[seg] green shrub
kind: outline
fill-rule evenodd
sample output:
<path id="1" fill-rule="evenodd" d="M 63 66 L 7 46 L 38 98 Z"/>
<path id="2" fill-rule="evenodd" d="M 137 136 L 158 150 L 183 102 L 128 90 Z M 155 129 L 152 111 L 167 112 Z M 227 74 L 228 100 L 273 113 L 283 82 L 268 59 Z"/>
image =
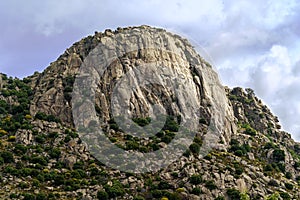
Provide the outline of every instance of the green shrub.
<path id="1" fill-rule="evenodd" d="M 227 189 L 226 193 L 228 196 L 230 200 L 240 200 L 241 196 L 241 194 L 239 190 L 232 188 L 228 189 Z"/>
<path id="2" fill-rule="evenodd" d="M 251 136 L 255 136 L 256 134 L 256 130 L 252 128 L 249 124 L 245 124 L 241 126 L 244 128 L 245 128 L 244 134 L 250 135 Z"/>
<path id="3" fill-rule="evenodd" d="M 40 185 L 40 181 L 36 179 L 33 179 L 32 182 L 32 186 L 39 187 Z"/>
<path id="4" fill-rule="evenodd" d="M 179 128 L 179 126 L 177 122 L 175 121 L 173 116 L 167 116 L 165 126 L 164 124 L 163 130 L 168 130 L 174 132 L 178 132 Z"/>
<path id="5" fill-rule="evenodd" d="M 281 195 L 279 196 L 285 200 L 290 200 L 291 198 L 289 194 L 285 192 L 280 192 L 279 194 Z"/>
<path id="6" fill-rule="evenodd" d="M 240 175 L 244 172 L 244 168 L 240 163 L 236 162 L 235 161 L 234 166 L 236 175 Z"/>
<path id="7" fill-rule="evenodd" d="M 217 186 L 216 186 L 214 181 L 213 180 L 209 180 L 205 182 L 205 187 L 209 189 L 210 190 L 218 189 L 217 188 Z"/>
<path id="8" fill-rule="evenodd" d="M 276 180 L 272 179 L 271 179 L 268 184 L 268 185 L 276 187 L 280 186 L 279 185 Z"/>
<path id="9" fill-rule="evenodd" d="M 125 190 L 123 189 L 123 185 L 118 181 L 113 181 L 113 185 L 112 186 L 106 185 L 104 187 L 106 192 L 108 193 L 109 197 L 110 198 L 114 198 L 119 196 L 123 196 L 125 194 Z"/>
<path id="10" fill-rule="evenodd" d="M 18 194 L 12 193 L 8 196 L 12 199 L 16 199 L 20 196 Z"/>
<path id="11" fill-rule="evenodd" d="M 189 148 L 190 149 L 192 153 L 197 154 L 199 154 L 201 146 L 197 143 L 192 143 Z"/>
<path id="12" fill-rule="evenodd" d="M 166 135 L 162 137 L 161 140 L 163 142 L 167 144 L 171 142 L 172 141 L 172 137 L 168 135 Z"/>
<path id="13" fill-rule="evenodd" d="M 250 200 L 250 198 L 248 194 L 246 193 L 241 193 L 241 195 L 240 200 Z"/>
<path id="14" fill-rule="evenodd" d="M 50 132 L 48 135 L 49 138 L 57 138 L 59 134 L 56 132 Z"/>
<path id="15" fill-rule="evenodd" d="M 264 149 L 271 149 L 276 147 L 276 145 L 275 144 L 271 142 L 267 142 L 264 147 Z"/>
<path id="16" fill-rule="evenodd" d="M 83 161 L 79 161 L 75 163 L 73 167 L 74 171 L 76 169 L 84 169 L 84 162 Z"/>
<path id="17" fill-rule="evenodd" d="M 132 120 L 137 124 L 142 127 L 143 127 L 151 123 L 151 118 L 149 117 L 145 118 L 133 118 Z"/>
<path id="18" fill-rule="evenodd" d="M 300 162 L 295 162 L 294 167 L 296 169 L 300 167 Z"/>
<path id="19" fill-rule="evenodd" d="M 109 198 L 108 194 L 106 194 L 108 193 L 102 190 L 101 190 L 97 192 L 97 198 L 100 200 L 108 200 Z"/>
<path id="20" fill-rule="evenodd" d="M 61 153 L 60 149 L 58 148 L 52 148 L 54 149 L 50 150 L 49 155 L 51 158 L 55 158 L 58 159 L 60 157 Z"/>
<path id="21" fill-rule="evenodd" d="M 36 119 L 45 120 L 47 119 L 47 115 L 46 114 L 41 112 L 37 112 L 35 116 Z"/>
<path id="22" fill-rule="evenodd" d="M 29 188 L 30 187 L 28 183 L 24 182 L 20 182 L 18 186 L 19 187 L 22 189 Z"/>
<path id="23" fill-rule="evenodd" d="M 135 141 L 126 141 L 125 145 L 126 143 L 126 150 L 138 150 L 139 148 L 139 144 Z"/>
<path id="24" fill-rule="evenodd" d="M 265 198 L 267 200 L 279 200 L 280 195 L 278 194 L 280 193 L 276 192 L 271 195 Z"/>
<path id="25" fill-rule="evenodd" d="M 35 141 L 41 144 L 43 144 L 45 141 L 45 139 L 43 135 L 39 135 L 35 136 Z"/>
<path id="26" fill-rule="evenodd" d="M 205 118 L 200 118 L 199 121 L 200 124 L 207 124 L 207 122 Z"/>
<path id="27" fill-rule="evenodd" d="M 61 122 L 60 119 L 57 118 L 53 115 L 48 115 L 44 113 L 40 112 L 37 112 L 35 116 L 36 119 L 42 120 L 50 122 L 57 122 L 57 123 Z"/>
<path id="28" fill-rule="evenodd" d="M 163 195 L 162 191 L 160 190 L 153 190 L 151 193 L 154 198 L 161 198 Z"/>
<path id="29" fill-rule="evenodd" d="M 116 131 L 120 130 L 119 129 L 118 125 L 116 123 L 112 123 L 111 125 L 110 123 L 110 129 L 112 129 Z"/>
<path id="30" fill-rule="evenodd" d="M 166 181 L 162 181 L 164 180 L 160 181 L 158 185 L 158 189 L 162 189 L 160 190 L 167 189 L 171 189 L 174 187 L 171 185 Z"/>
<path id="31" fill-rule="evenodd" d="M 286 160 L 285 159 L 285 154 L 284 150 L 279 149 L 275 149 L 273 152 L 273 157 L 274 161 L 278 162 Z"/>
<path id="32" fill-rule="evenodd" d="M 286 172 L 285 176 L 287 179 L 291 179 L 292 177 L 292 173 L 290 172 Z"/>
<path id="33" fill-rule="evenodd" d="M 283 173 L 285 173 L 285 164 L 283 163 L 272 163 L 272 165 L 276 166 L 277 169 Z"/>
<path id="34" fill-rule="evenodd" d="M 191 182 L 189 183 L 196 185 L 202 183 L 202 176 L 199 174 L 195 174 L 191 176 L 189 181 Z"/>
<path id="35" fill-rule="evenodd" d="M 285 183 L 285 187 L 289 190 L 292 190 L 294 186 L 292 185 L 294 184 L 289 183 Z"/>
<path id="36" fill-rule="evenodd" d="M 244 155 L 243 151 L 239 149 L 240 150 L 237 150 L 233 153 L 237 156 L 243 156 Z"/>
<path id="37" fill-rule="evenodd" d="M 223 196 L 218 196 L 218 197 L 214 199 L 216 200 L 225 200 L 225 197 Z"/>
<path id="38" fill-rule="evenodd" d="M 35 200 L 36 199 L 34 195 L 29 193 L 26 193 L 22 196 L 24 196 L 23 200 Z"/>
<path id="39" fill-rule="evenodd" d="M 201 194 L 201 189 L 198 187 L 196 187 L 192 189 L 191 193 L 197 195 Z"/>
<path id="40" fill-rule="evenodd" d="M 10 163 L 14 162 L 14 157 L 12 153 L 8 151 L 4 151 L 0 153 L 0 157 L 2 157 L 5 164 L 6 163 Z"/>
<path id="41" fill-rule="evenodd" d="M 41 192 L 36 195 L 36 200 L 43 200 L 47 199 L 47 195 L 45 193 Z"/>
<path id="42" fill-rule="evenodd" d="M 31 163 L 38 164 L 45 166 L 49 163 L 48 162 L 44 157 L 40 156 L 34 156 L 36 157 L 32 157 L 30 161 Z"/>
<path id="43" fill-rule="evenodd" d="M 234 153 L 234 154 L 238 156 L 242 156 L 246 154 L 246 153 L 251 151 L 251 147 L 247 144 L 244 144 L 240 145 L 238 141 L 234 139 L 232 139 L 230 143 L 231 147 L 230 147 L 229 151 Z"/>
<path id="44" fill-rule="evenodd" d="M 65 179 L 63 175 L 61 174 L 57 174 L 53 175 L 54 184 L 57 186 L 65 184 Z"/>

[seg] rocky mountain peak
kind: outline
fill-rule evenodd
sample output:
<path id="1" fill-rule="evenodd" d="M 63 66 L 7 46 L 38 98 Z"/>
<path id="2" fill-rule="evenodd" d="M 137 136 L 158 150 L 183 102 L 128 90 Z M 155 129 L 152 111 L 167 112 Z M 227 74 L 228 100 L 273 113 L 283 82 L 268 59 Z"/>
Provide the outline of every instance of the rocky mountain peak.
<path id="1" fill-rule="evenodd" d="M 22 80 L 0 75 L 0 199 L 176 199 L 209 199 L 213 200 L 260 199 L 300 199 L 299 187 L 300 181 L 300 145 L 291 138 L 290 134 L 282 131 L 278 120 L 256 95 L 252 89 L 235 88 L 231 89 L 221 85 L 216 72 L 194 49 L 186 39 L 162 29 L 145 26 L 138 26 L 98 32 L 75 43 L 69 48 L 54 62 L 41 73 L 36 73 Z"/>

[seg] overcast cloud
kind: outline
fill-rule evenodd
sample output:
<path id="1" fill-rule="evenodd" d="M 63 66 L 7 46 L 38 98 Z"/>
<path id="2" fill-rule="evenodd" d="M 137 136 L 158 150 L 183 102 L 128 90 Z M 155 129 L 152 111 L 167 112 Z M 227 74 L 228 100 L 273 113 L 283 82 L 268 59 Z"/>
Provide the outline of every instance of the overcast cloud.
<path id="1" fill-rule="evenodd" d="M 295 139 L 300 140 L 300 96 L 299 92 L 300 84 L 300 6 L 297 0 L 267 1 L 255 0 L 249 1 L 241 0 L 237 1 L 229 0 L 224 1 L 218 0 L 203 1 L 195 0 L 160 1 L 156 0 L 142 1 L 134 0 L 130 1 L 104 0 L 75 0 L 71 1 L 63 0 L 40 1 L 30 0 L 25 2 L 14 0 L 0 2 L 0 24 L 1 28 L 0 47 L 0 71 L 12 76 L 24 77 L 31 74 L 35 71 L 42 71 L 68 47 L 83 37 L 108 28 L 115 29 L 119 27 L 146 24 L 165 28 L 176 32 L 187 37 L 197 44 L 203 47 L 208 55 L 204 55 L 219 71 L 221 80 L 225 85 L 249 87 L 253 88 L 258 96 L 266 103 L 279 118 L 284 129 L 292 133 Z"/>

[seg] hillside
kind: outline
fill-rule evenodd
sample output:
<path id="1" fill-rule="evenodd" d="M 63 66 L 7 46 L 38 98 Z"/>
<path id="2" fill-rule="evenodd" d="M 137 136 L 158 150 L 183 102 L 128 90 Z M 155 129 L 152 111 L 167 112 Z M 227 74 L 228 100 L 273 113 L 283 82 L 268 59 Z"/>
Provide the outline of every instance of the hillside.
<path id="1" fill-rule="evenodd" d="M 226 199 L 300 199 L 299 187 L 300 181 L 300 144 L 294 141 L 289 134 L 281 130 L 278 120 L 250 89 L 235 88 L 231 89 L 220 84 L 218 76 L 211 66 L 194 49 L 187 40 L 161 29 L 145 26 L 120 28 L 114 31 L 107 30 L 103 33 L 98 32 L 75 43 L 69 48 L 54 62 L 41 73 L 36 73 L 21 80 L 0 74 L 0 199 L 104 199 L 189 199 L 219 200 Z"/>

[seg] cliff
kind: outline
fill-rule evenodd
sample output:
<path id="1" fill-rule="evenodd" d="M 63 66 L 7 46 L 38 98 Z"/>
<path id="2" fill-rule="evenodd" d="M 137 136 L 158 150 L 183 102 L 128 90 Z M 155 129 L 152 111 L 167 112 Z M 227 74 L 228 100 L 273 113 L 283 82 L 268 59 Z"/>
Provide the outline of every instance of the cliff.
<path id="1" fill-rule="evenodd" d="M 277 118 L 255 95 L 253 90 L 238 88 L 230 89 L 221 85 L 218 76 L 211 66 L 197 53 L 187 40 L 161 29 L 144 26 L 119 28 L 115 31 L 108 30 L 83 39 L 70 47 L 42 73 L 37 73 L 22 80 L 12 78 L 2 75 L 0 81 L 0 136 L 1 198 L 30 199 L 164 199 L 273 199 L 299 199 L 298 185 L 300 164 L 299 159 L 300 147 L 287 132 L 282 131 Z"/>

